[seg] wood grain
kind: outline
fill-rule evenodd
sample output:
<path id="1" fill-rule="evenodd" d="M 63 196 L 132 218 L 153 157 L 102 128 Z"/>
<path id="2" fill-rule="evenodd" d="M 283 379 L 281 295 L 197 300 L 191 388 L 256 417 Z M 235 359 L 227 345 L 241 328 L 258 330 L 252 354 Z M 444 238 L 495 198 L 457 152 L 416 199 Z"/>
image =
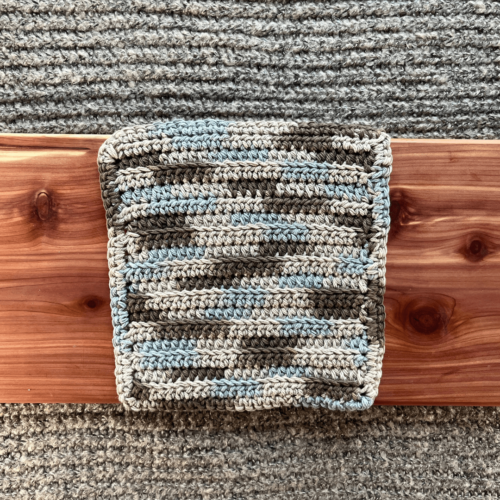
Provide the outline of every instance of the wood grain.
<path id="1" fill-rule="evenodd" d="M 394 166 L 391 181 L 391 230 L 388 250 L 386 308 L 386 353 L 378 404 L 481 405 L 500 405 L 500 141 L 397 140 L 393 141 Z M 107 235 L 96 166 L 97 151 L 105 136 L 0 135 L 0 402 L 116 402 L 106 254 Z"/>

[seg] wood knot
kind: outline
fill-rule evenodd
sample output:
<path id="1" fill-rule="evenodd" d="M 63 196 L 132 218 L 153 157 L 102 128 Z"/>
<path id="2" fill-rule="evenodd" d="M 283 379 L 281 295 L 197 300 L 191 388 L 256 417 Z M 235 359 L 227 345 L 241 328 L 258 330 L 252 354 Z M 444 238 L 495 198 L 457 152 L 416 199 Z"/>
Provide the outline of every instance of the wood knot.
<path id="1" fill-rule="evenodd" d="M 468 261 L 473 262 L 480 262 L 490 253 L 489 246 L 486 240 L 483 236 L 474 235 L 469 237 L 465 245 L 461 248 L 460 252 Z"/>
<path id="2" fill-rule="evenodd" d="M 411 311 L 409 315 L 409 321 L 414 330 L 423 334 L 431 334 L 443 328 L 444 324 L 441 312 L 435 307 L 425 305 Z"/>
<path id="3" fill-rule="evenodd" d="M 404 332 L 406 337 L 411 339 L 413 343 L 425 345 L 431 345 L 444 339 L 448 334 L 448 326 L 452 317 L 455 307 L 455 300 L 451 297 L 444 295 L 433 294 L 426 296 L 421 296 L 412 298 L 408 297 L 403 300 L 401 313 Z"/>
<path id="4" fill-rule="evenodd" d="M 400 189 L 391 190 L 390 197 L 390 216 L 391 222 L 389 234 L 389 241 L 395 239 L 402 230 L 414 220 L 415 216 L 410 199 L 404 191 Z"/>
<path id="5" fill-rule="evenodd" d="M 51 199 L 48 193 L 44 191 L 40 191 L 37 195 L 35 199 L 35 206 L 36 214 L 41 221 L 45 221 L 49 219 L 51 214 Z"/>
<path id="6" fill-rule="evenodd" d="M 99 298 L 95 297 L 87 297 L 83 301 L 82 300 L 84 309 L 90 312 L 90 311 L 94 311 L 99 309 L 104 303 L 104 301 Z"/>

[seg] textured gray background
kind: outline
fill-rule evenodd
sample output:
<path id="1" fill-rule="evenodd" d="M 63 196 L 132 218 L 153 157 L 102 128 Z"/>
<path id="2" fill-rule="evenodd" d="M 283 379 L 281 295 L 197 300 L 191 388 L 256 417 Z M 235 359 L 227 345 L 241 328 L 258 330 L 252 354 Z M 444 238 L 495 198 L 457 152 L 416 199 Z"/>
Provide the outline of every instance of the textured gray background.
<path id="1" fill-rule="evenodd" d="M 0 130 L 6 132 L 109 133 L 125 125 L 179 117 L 212 117 L 246 119 L 285 118 L 367 122 L 384 128 L 394 136 L 499 138 L 500 4 L 496 2 L 429 1 L 351 2 L 171 2 L 98 0 L 56 2 L 0 0 Z M 0 406 L 0 498 L 53 499 L 307 499 L 415 499 L 498 498 L 500 491 L 500 411 L 496 409 L 438 408 L 375 408 L 357 415 L 295 410 L 241 414 L 188 413 L 144 415 L 126 414 L 117 406 L 9 406 Z"/>
<path id="2" fill-rule="evenodd" d="M 435 1 L 273 2 L 112 0 L 46 1 L 2 0 L 0 23 L 0 129 L 16 132 L 108 133 L 125 125 L 176 117 L 215 117 L 244 119 L 281 118 L 325 119 L 346 122 L 359 121 L 377 124 L 395 136 L 495 137 L 499 135 L 500 3 L 495 2 Z"/>
<path id="3" fill-rule="evenodd" d="M 343 414 L 326 411 L 297 410 L 242 413 L 195 413 L 135 414 L 125 413 L 120 407 L 43 405 L 36 407 L 24 406 L 0 406 L 0 498 L 99 500 L 103 499 L 146 500 L 158 498 L 171 500 L 246 499 L 258 500 L 367 499 L 497 499 L 500 493 L 500 411 L 496 409 L 436 408 L 390 408 L 376 407 L 363 413 Z"/>

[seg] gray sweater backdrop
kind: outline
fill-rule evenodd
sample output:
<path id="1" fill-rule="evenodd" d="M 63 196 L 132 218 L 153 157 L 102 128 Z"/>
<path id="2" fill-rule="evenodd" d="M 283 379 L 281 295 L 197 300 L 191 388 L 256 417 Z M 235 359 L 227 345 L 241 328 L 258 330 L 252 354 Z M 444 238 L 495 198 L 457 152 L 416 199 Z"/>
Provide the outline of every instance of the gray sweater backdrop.
<path id="1" fill-rule="evenodd" d="M 173 118 L 308 119 L 374 124 L 399 137 L 500 138 L 500 2 L 456 1 L 249 1 L 111 0 L 51 1 L 1 0 L 0 5 L 0 131 L 43 133 L 110 133 L 123 126 Z M 500 495 L 500 412 L 493 408 L 374 408 L 358 415 L 295 409 L 244 414 L 198 412 L 186 413 L 128 414 L 120 406 L 76 405 L 0 405 L 0 498 L 17 499 L 287 499 L 494 499 Z"/>

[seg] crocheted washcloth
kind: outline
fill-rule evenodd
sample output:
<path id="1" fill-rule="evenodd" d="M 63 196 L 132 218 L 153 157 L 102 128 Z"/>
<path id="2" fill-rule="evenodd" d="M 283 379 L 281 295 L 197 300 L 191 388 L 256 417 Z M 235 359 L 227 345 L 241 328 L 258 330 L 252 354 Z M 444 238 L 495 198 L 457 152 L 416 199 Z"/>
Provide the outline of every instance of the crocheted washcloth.
<path id="1" fill-rule="evenodd" d="M 390 138 L 384 133 L 363 126 L 294 122 L 235 122 L 205 120 L 168 122 L 126 128 L 115 133 L 101 147 L 98 161 L 109 236 L 108 253 L 117 386 L 120 401 L 129 409 L 165 409 L 200 408 L 250 410 L 292 405 L 347 410 L 365 409 L 372 404 L 378 390 L 384 346 L 384 305 L 386 245 L 389 223 L 389 200 L 388 183 L 391 166 Z"/>

